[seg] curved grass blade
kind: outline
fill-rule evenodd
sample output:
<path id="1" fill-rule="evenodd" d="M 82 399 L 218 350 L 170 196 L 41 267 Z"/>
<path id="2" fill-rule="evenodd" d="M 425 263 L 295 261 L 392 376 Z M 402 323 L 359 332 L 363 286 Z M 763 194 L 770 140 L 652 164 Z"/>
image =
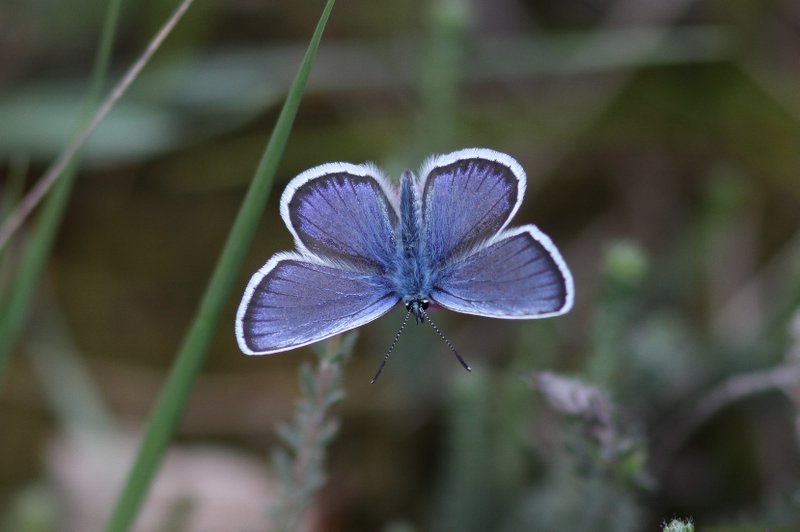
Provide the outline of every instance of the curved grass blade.
<path id="1" fill-rule="evenodd" d="M 6 214 L 11 211 L 23 193 L 26 178 L 28 174 L 29 157 L 20 155 L 12 155 L 8 163 L 7 180 L 0 188 L 0 219 L 4 218 Z M 13 247 L 0 248 L 0 309 L 7 309 L 7 298 L 9 294 L 14 267 L 19 261 L 15 259 Z M 0 319 L 5 319 L 2 314 L 0 314 Z M 0 371 L 0 381 L 2 378 L 2 371 Z M 4 340 L 0 337 L 0 343 Z M 0 361 L 4 357 L 0 356 Z"/>
<path id="2" fill-rule="evenodd" d="M 0 390 L 2 390 L 3 376 L 8 365 L 12 350 L 23 330 L 37 286 L 57 233 L 78 171 L 78 159 L 72 158 L 56 175 L 59 179 L 53 192 L 46 202 L 25 249 L 11 290 L 0 317 Z M 99 99 L 103 85 L 107 79 L 112 47 L 120 13 L 121 0 L 112 0 L 109 4 L 100 38 L 86 99 L 86 109 L 91 108 Z"/>
<path id="3" fill-rule="evenodd" d="M 328 0 L 298 72 L 291 86 L 273 132 L 230 233 L 194 319 L 172 366 L 167 381 L 151 416 L 135 462 L 106 528 L 106 532 L 120 532 L 128 529 L 136 516 L 159 463 L 171 439 L 186 403 L 194 380 L 201 367 L 219 321 L 254 235 L 272 186 L 273 178 L 285 147 L 324 28 L 335 0 Z"/>

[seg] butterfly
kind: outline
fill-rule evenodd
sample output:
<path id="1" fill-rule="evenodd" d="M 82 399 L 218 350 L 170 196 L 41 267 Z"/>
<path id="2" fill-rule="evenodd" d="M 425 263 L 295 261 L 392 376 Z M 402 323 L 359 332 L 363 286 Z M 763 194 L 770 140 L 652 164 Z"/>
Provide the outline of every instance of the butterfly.
<path id="1" fill-rule="evenodd" d="M 508 155 L 486 148 L 472 148 L 427 158 L 417 176 L 410 170 L 403 171 L 398 188 L 373 164 L 328 163 L 306 170 L 289 182 L 280 200 L 280 214 L 295 241 L 296 251 L 277 253 L 250 278 L 236 315 L 235 332 L 240 349 L 248 355 L 266 355 L 302 347 L 371 322 L 402 302 L 408 312 L 375 377 L 379 375 L 411 313 L 419 324 L 428 320 L 465 367 L 469 368 L 427 315 L 431 304 L 461 313 L 504 319 L 528 319 L 552 317 L 568 312 L 573 305 L 574 289 L 571 272 L 553 242 L 534 225 L 506 228 L 520 206 L 526 189 L 526 174 L 518 162 Z"/>

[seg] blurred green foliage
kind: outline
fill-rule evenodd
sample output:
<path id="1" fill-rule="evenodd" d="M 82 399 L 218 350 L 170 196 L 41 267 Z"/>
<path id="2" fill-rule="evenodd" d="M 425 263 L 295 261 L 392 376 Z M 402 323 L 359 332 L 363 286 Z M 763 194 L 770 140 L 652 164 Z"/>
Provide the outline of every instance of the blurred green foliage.
<path id="1" fill-rule="evenodd" d="M 342 381 L 348 396 L 334 407 L 342 425 L 327 451 L 326 483 L 311 502 L 312 526 L 319 530 L 680 530 L 689 516 L 700 530 L 800 530 L 800 461 L 796 386 L 732 391 L 722 409 L 703 415 L 709 392 L 761 370 L 797 368 L 800 343 L 795 317 L 800 303 L 800 34 L 800 13 L 794 0 L 646 2 L 423 0 L 337 3 L 277 177 L 283 182 L 310 166 L 329 161 L 376 161 L 396 176 L 406 167 L 416 168 L 426 155 L 479 144 L 514 155 L 528 172 L 528 195 L 514 223 L 536 223 L 562 250 L 576 277 L 577 307 L 566 317 L 540 322 L 506 322 L 437 312 L 436 321 L 475 370 L 467 375 L 429 328 L 408 327 L 379 382 L 367 384 L 403 317 L 399 311 L 363 328 Z M 179 340 L 191 317 L 322 6 L 318 2 L 199 3 L 91 141 L 22 343 L 9 369 L 0 402 L 0 521 L 11 530 L 43 530 L 76 509 L 55 472 L 50 435 L 74 428 L 74 406 L 140 422 L 146 417 Z M 14 1 L 0 3 L 0 213 L 4 214 L 61 148 L 79 119 L 104 1 L 81 0 L 80 6 Z M 179 432 L 182 442 L 213 441 L 262 456 L 277 441 L 273 426 L 292 416 L 297 368 L 312 356 L 308 349 L 264 359 L 238 354 L 232 334 L 234 302 L 230 304 Z M 162 0 L 124 4 L 114 72 L 123 71 L 173 6 Z M 272 197 L 239 283 L 277 251 L 292 247 Z M 16 284 L 21 247 L 32 225 L 0 257 L 0 303 Z M 547 371 L 574 402 L 557 402 L 534 383 Z M 67 404 L 70 386 L 99 388 Z M 48 367 L 41 349 L 67 354 Z M 282 481 L 265 462 L 264 475 Z"/>

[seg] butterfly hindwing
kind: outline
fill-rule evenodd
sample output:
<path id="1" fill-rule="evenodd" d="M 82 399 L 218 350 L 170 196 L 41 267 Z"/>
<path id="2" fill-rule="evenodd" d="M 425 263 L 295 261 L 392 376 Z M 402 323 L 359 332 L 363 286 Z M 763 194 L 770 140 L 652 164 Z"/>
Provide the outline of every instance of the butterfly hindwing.
<path id="1" fill-rule="evenodd" d="M 240 349 L 247 354 L 271 354 L 303 346 L 357 327 L 378 318 L 392 308 L 398 300 L 387 287 L 384 278 L 367 273 L 345 270 L 296 253 L 280 253 L 272 257 L 251 279 L 239 307 L 236 320 L 236 336 Z"/>
<path id="2" fill-rule="evenodd" d="M 433 301 L 453 311 L 489 317 L 513 319 L 543 318 L 566 313 L 572 306 L 574 291 L 572 277 L 560 254 L 549 238 L 531 224 L 502 232 L 487 245 L 466 256 L 451 262 L 443 269 L 431 294 Z"/>
<path id="3" fill-rule="evenodd" d="M 394 229 L 398 221 L 398 214 L 386 194 L 390 189 L 378 169 L 370 165 L 355 165 L 344 163 L 329 163 L 311 169 L 299 175 L 290 182 L 281 199 L 281 215 L 295 239 L 297 247 L 301 251 L 367 271 L 386 271 L 391 265 L 395 255 L 395 236 Z"/>

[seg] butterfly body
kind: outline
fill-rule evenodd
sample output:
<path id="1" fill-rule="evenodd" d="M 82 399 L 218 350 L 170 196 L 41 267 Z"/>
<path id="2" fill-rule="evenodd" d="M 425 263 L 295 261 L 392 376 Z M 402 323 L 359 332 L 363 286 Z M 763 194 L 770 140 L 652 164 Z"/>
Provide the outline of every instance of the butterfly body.
<path id="1" fill-rule="evenodd" d="M 416 186 L 416 178 L 411 171 L 406 170 L 401 179 L 400 213 L 401 217 L 399 228 L 398 264 L 400 268 L 393 277 L 393 287 L 396 294 L 407 307 L 412 303 L 416 301 L 420 302 L 429 299 L 435 274 L 430 267 L 428 257 L 421 237 L 422 231 L 421 208 Z"/>
<path id="2" fill-rule="evenodd" d="M 571 308 L 573 297 L 572 276 L 551 240 L 532 225 L 505 229 L 521 203 L 525 188 L 525 173 L 516 161 L 505 154 L 478 147 L 429 158 L 417 176 L 409 170 L 404 172 L 396 189 L 375 166 L 331 163 L 310 169 L 291 180 L 281 199 L 281 215 L 294 237 L 297 251 L 277 254 L 251 278 L 237 313 L 236 335 L 241 349 L 248 354 L 269 354 L 303 346 L 371 321 L 402 302 L 421 324 L 430 304 L 469 314 L 512 319 L 528 319 L 560 315 Z"/>

